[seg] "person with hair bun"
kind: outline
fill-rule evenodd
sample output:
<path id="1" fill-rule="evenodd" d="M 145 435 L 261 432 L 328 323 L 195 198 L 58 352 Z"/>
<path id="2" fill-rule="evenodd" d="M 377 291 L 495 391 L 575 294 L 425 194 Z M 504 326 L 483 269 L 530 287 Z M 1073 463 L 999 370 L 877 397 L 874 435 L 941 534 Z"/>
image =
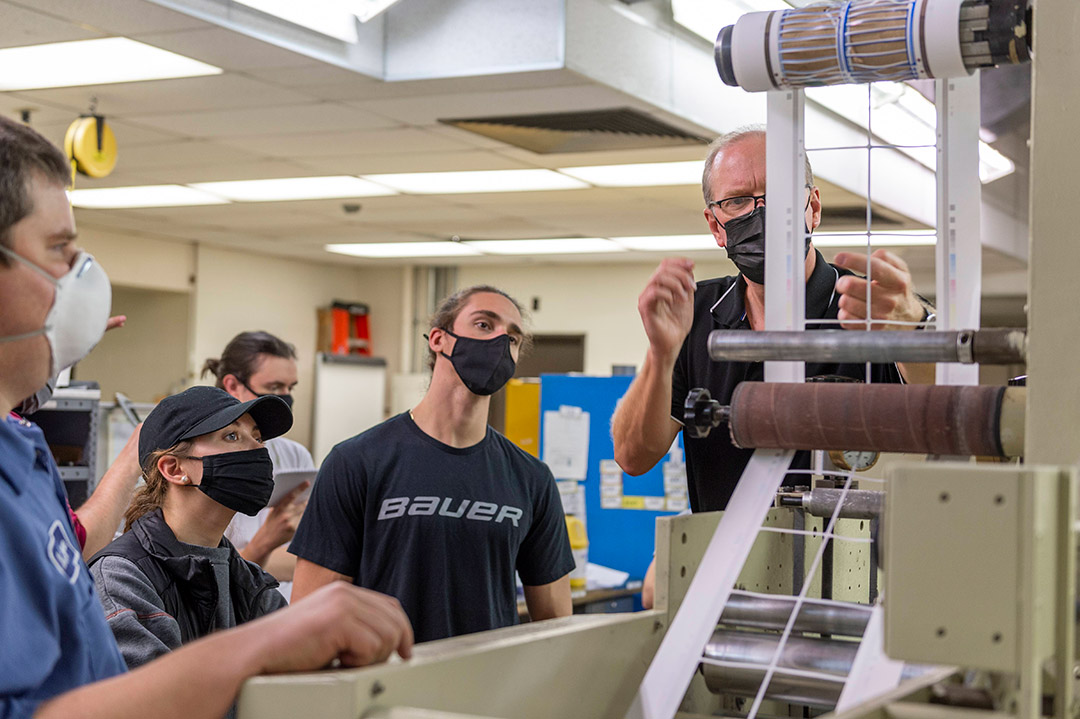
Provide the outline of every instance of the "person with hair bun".
<path id="1" fill-rule="evenodd" d="M 198 386 L 164 399 L 145 419 L 139 438 L 139 461 L 145 478 L 126 513 L 125 533 L 95 555 L 88 564 L 109 624 L 128 668 L 134 668 L 209 633 L 247 622 L 286 606 L 288 602 L 276 591 L 277 581 L 257 565 L 244 560 L 223 533 L 236 513 L 254 515 L 265 506 L 273 490 L 272 465 L 263 441 L 286 432 L 293 423 L 287 403 L 275 397 L 261 397 L 242 403 L 218 388 Z"/>
<path id="2" fill-rule="evenodd" d="M 216 386 L 242 402 L 269 395 L 278 396 L 292 408 L 293 401 L 292 392 L 297 383 L 297 355 L 293 345 L 265 331 L 247 331 L 232 337 L 219 358 L 206 359 L 201 376 L 213 375 Z M 268 507 L 251 517 L 238 513 L 224 533 L 245 559 L 263 567 L 280 582 L 279 591 L 289 599 L 296 560 L 287 550 L 305 508 L 306 500 L 297 498 L 310 486 L 305 481 L 287 494 L 272 507 Z M 303 445 L 284 437 L 275 437 L 263 443 L 269 452 L 275 474 L 297 471 L 315 471 L 315 466 L 311 454 Z"/>

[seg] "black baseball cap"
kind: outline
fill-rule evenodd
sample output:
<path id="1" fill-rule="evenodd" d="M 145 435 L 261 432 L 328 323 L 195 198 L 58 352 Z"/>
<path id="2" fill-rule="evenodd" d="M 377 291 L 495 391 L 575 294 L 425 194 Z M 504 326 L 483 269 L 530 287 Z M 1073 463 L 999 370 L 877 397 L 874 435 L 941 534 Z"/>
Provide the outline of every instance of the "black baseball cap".
<path id="1" fill-rule="evenodd" d="M 284 400 L 274 395 L 262 396 L 247 402 L 241 402 L 220 388 L 206 386 L 195 386 L 161 401 L 145 419 L 139 437 L 139 465 L 145 469 L 152 452 L 172 447 L 181 441 L 207 434 L 228 426 L 245 414 L 251 415 L 264 440 L 282 435 L 291 428 L 293 421 L 291 410 Z"/>

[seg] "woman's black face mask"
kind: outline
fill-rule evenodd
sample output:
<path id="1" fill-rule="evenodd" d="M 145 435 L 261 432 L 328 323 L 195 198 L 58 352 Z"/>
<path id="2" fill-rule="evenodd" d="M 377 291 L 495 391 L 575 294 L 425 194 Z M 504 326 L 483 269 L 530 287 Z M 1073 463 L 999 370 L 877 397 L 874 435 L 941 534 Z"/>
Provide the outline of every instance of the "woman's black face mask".
<path id="1" fill-rule="evenodd" d="M 511 337 L 505 334 L 486 340 L 477 339 L 459 336 L 449 330 L 443 330 L 457 340 L 450 356 L 441 351 L 442 356 L 449 360 L 467 389 L 477 395 L 486 396 L 493 394 L 503 387 L 513 376 L 517 365 L 511 353 Z"/>
<path id="2" fill-rule="evenodd" d="M 225 507 L 252 517 L 266 507 L 274 488 L 272 461 L 267 448 L 261 447 L 255 449 L 202 456 L 186 456 L 187 459 L 202 460 L 203 474 L 198 488 L 209 497 Z"/>

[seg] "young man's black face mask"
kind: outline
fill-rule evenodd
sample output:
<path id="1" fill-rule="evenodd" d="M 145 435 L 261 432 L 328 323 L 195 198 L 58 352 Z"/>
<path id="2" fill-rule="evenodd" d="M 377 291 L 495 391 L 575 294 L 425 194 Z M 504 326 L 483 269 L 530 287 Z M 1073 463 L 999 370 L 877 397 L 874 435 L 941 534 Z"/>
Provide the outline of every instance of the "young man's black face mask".
<path id="1" fill-rule="evenodd" d="M 459 336 L 449 330 L 443 330 L 457 340 L 450 356 L 441 351 L 442 356 L 450 361 L 467 389 L 480 396 L 487 396 L 493 394 L 503 387 L 513 376 L 516 364 L 511 353 L 511 336 L 504 334 L 487 340 L 483 340 Z"/>
<path id="2" fill-rule="evenodd" d="M 765 208 L 763 204 L 751 212 L 723 223 L 717 222 L 725 231 L 727 239 L 725 248 L 729 257 L 746 279 L 763 285 L 765 281 Z M 804 216 L 805 242 L 804 258 L 809 252 L 811 230 L 805 223 Z M 810 206 L 808 199 L 806 207 Z"/>
<path id="3" fill-rule="evenodd" d="M 294 401 L 294 396 L 290 393 L 283 394 L 265 393 L 256 392 L 246 381 L 241 380 L 242 385 L 250 392 L 257 397 L 272 396 L 278 397 L 284 401 L 290 409 L 293 407 Z"/>

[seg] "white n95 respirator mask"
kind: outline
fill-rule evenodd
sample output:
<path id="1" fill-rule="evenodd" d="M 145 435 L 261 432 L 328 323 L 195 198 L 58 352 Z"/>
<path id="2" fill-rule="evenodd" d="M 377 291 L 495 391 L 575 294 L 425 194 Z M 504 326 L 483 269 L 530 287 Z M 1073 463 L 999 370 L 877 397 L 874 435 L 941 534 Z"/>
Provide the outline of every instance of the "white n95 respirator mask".
<path id="1" fill-rule="evenodd" d="M 70 270 L 58 279 L 40 267 L 0 244 L 0 251 L 42 275 L 55 287 L 54 299 L 42 328 L 27 333 L 0 338 L 0 342 L 10 342 L 29 338 L 44 334 L 50 346 L 51 352 L 50 376 L 55 376 L 62 370 L 71 366 L 86 356 L 102 338 L 106 328 L 111 308 L 111 285 L 105 271 L 92 255 L 82 250 L 77 256 Z"/>

